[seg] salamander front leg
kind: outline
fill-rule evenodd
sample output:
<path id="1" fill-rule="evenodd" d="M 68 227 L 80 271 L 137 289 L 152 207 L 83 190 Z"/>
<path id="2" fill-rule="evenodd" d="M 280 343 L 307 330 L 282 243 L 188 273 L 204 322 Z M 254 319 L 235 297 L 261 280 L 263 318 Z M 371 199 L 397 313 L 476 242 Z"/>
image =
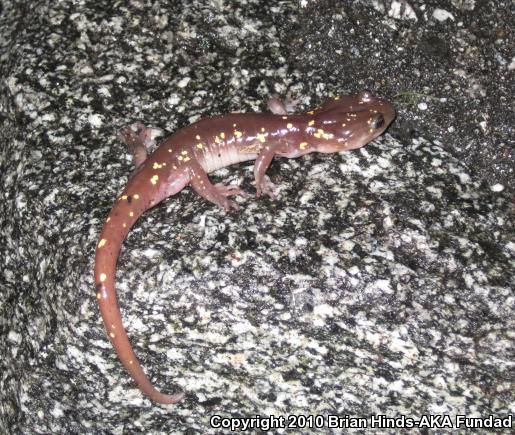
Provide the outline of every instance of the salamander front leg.
<path id="1" fill-rule="evenodd" d="M 240 209 L 239 208 L 238 204 L 228 199 L 229 196 L 240 195 L 246 195 L 246 193 L 237 186 L 229 185 L 224 185 L 220 183 L 213 185 L 210 181 L 205 171 L 198 163 L 193 163 L 190 168 L 191 176 L 190 183 L 195 191 L 204 198 L 213 203 L 222 207 L 227 211 Z"/>
<path id="2" fill-rule="evenodd" d="M 273 199 L 276 195 L 277 188 L 267 175 L 265 174 L 279 146 L 275 145 L 276 146 L 265 146 L 261 151 L 255 161 L 254 168 L 254 174 L 256 190 L 256 196 L 259 197 L 264 193 Z"/>

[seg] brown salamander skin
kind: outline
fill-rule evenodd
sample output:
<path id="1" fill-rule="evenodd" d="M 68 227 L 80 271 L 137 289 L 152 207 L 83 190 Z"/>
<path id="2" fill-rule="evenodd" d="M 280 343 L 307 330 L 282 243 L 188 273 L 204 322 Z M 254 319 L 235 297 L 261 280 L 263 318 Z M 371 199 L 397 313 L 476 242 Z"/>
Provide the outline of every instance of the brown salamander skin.
<path id="1" fill-rule="evenodd" d="M 208 173 L 238 162 L 255 160 L 254 171 L 257 195 L 273 193 L 273 186 L 265 174 L 274 156 L 294 158 L 313 152 L 332 153 L 361 147 L 380 135 L 394 119 L 395 113 L 392 103 L 373 96 L 368 90 L 357 94 L 333 98 L 321 107 L 303 114 L 287 114 L 284 104 L 274 99 L 268 104 L 273 113 L 230 114 L 201 120 L 178 131 L 166 139 L 153 154 L 147 157 L 147 149 L 151 142 L 152 131 L 138 124 L 125 128 L 120 135 L 132 151 L 137 169 L 110 211 L 100 235 L 96 251 L 94 278 L 96 287 L 96 294 L 106 331 L 122 363 L 142 392 L 155 402 L 166 404 L 175 403 L 182 398 L 183 394 L 167 395 L 157 390 L 146 376 L 133 350 L 123 325 L 115 288 L 115 277 L 117 260 L 122 244 L 130 229 L 143 212 L 190 185 L 198 194 L 228 211 L 238 207 L 228 196 L 245 194 L 236 186 L 213 185 L 208 178 Z"/>

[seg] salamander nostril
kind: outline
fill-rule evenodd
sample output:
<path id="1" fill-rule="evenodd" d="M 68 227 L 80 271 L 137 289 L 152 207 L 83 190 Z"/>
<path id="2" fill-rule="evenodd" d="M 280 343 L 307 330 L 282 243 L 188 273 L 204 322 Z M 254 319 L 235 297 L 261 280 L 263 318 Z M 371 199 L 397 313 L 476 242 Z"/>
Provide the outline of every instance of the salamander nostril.
<path id="1" fill-rule="evenodd" d="M 377 114 L 374 118 L 371 124 L 372 128 L 377 129 L 381 128 L 384 124 L 385 120 L 384 121 L 384 116 L 381 114 Z"/>

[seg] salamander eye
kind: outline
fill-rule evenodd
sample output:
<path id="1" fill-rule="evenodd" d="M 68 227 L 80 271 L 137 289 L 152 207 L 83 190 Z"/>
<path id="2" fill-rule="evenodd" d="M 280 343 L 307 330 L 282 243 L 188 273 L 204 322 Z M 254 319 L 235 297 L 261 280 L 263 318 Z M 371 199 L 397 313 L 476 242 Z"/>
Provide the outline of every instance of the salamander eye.
<path id="1" fill-rule="evenodd" d="M 378 129 L 384 126 L 384 121 L 385 123 L 384 116 L 381 114 L 379 113 L 370 118 L 370 124 L 371 128 L 376 129 Z"/>
<path id="2" fill-rule="evenodd" d="M 373 95 L 370 91 L 366 90 L 364 90 L 358 94 L 358 97 L 361 102 L 368 102 L 372 100 L 373 99 Z"/>

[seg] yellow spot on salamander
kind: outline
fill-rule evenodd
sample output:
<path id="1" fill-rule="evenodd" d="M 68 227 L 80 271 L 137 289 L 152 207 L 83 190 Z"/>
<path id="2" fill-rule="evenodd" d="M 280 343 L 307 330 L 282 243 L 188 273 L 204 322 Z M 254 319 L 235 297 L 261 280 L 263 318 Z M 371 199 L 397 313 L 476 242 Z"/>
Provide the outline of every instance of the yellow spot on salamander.
<path id="1" fill-rule="evenodd" d="M 289 118 L 286 116 L 282 116 L 283 121 L 284 120 L 287 120 Z"/>
<path id="2" fill-rule="evenodd" d="M 162 165 L 166 165 L 165 163 L 161 164 L 160 164 L 156 162 L 153 165 L 153 169 L 160 169 L 164 166 Z"/>
<path id="3" fill-rule="evenodd" d="M 307 142 L 301 142 L 299 145 L 299 149 L 303 150 L 307 148 L 308 144 Z"/>
<path id="4" fill-rule="evenodd" d="M 313 134 L 316 138 L 320 139 L 325 133 L 323 129 L 317 129 L 317 132 Z"/>
<path id="5" fill-rule="evenodd" d="M 265 128 L 263 127 L 261 127 L 260 131 L 263 132 L 265 132 Z"/>
<path id="6" fill-rule="evenodd" d="M 168 152 L 171 153 L 173 152 L 172 149 L 168 149 Z"/>
<path id="7" fill-rule="evenodd" d="M 181 161 L 183 160 L 183 156 L 178 156 L 178 160 Z"/>
<path id="8" fill-rule="evenodd" d="M 188 151 L 186 150 L 184 150 L 182 151 L 181 152 L 182 155 L 187 155 L 188 153 Z"/>
<path id="9" fill-rule="evenodd" d="M 134 216 L 134 212 L 132 211 L 130 211 L 129 214 L 130 217 L 133 217 Z"/>
<path id="10" fill-rule="evenodd" d="M 340 96 L 335 96 L 337 97 L 334 97 L 335 102 L 336 101 L 340 99 Z"/>
<path id="11" fill-rule="evenodd" d="M 105 273 L 101 273 L 100 276 L 100 282 L 105 282 L 106 278 L 107 280 L 107 275 Z"/>
<path id="12" fill-rule="evenodd" d="M 98 248 L 102 248 L 107 242 L 107 240 L 105 239 L 101 239 L 98 244 Z"/>
<path id="13" fill-rule="evenodd" d="M 113 338 L 115 338 L 115 334 L 113 332 L 109 332 L 111 333 L 109 334 L 111 338 L 115 339 Z"/>
<path id="14" fill-rule="evenodd" d="M 314 113 L 314 111 L 313 110 L 306 112 L 311 115 L 315 114 Z"/>
<path id="15" fill-rule="evenodd" d="M 317 129 L 317 133 L 314 134 L 314 136 L 318 138 L 322 137 L 327 140 L 332 138 L 335 136 L 331 133 L 327 133 L 322 129 Z"/>
<path id="16" fill-rule="evenodd" d="M 258 133 L 257 135 L 257 139 L 261 142 L 264 143 L 266 141 L 266 137 L 262 133 Z"/>
<path id="17" fill-rule="evenodd" d="M 314 120 L 310 120 L 308 123 L 309 126 L 313 126 L 315 123 L 315 121 Z"/>
<path id="18" fill-rule="evenodd" d="M 124 228 L 128 227 L 127 226 L 126 223 L 123 223 L 122 226 Z"/>
<path id="19" fill-rule="evenodd" d="M 222 139 L 225 139 L 225 134 L 226 133 L 222 132 L 221 131 L 220 136 Z"/>
<path id="20" fill-rule="evenodd" d="M 101 300 L 99 299 L 101 299 L 101 294 L 99 291 L 96 295 L 97 299 Z"/>
<path id="21" fill-rule="evenodd" d="M 135 194 L 134 193 L 133 198 L 137 200 L 138 199 L 140 198 L 139 194 Z"/>
<path id="22" fill-rule="evenodd" d="M 234 136 L 237 138 L 239 138 L 244 134 L 240 131 L 236 130 L 234 132 Z"/>
<path id="23" fill-rule="evenodd" d="M 187 156 L 188 157 L 186 157 L 182 160 L 185 162 L 189 162 L 187 161 L 191 160 L 191 158 Z"/>
<path id="24" fill-rule="evenodd" d="M 119 200 L 126 200 L 127 199 L 127 195 L 124 195 L 120 197 Z"/>
<path id="25" fill-rule="evenodd" d="M 234 122 L 233 127 L 236 128 L 237 124 L 235 123 Z"/>
<path id="26" fill-rule="evenodd" d="M 216 142 L 214 143 L 220 144 L 221 141 L 218 135 L 216 135 L 214 141 Z"/>
<path id="27" fill-rule="evenodd" d="M 294 126 L 290 123 L 289 122 L 286 126 L 288 129 L 292 129 L 293 127 Z"/>
<path id="28" fill-rule="evenodd" d="M 131 360 L 133 359 L 129 360 L 129 364 L 132 365 L 133 364 L 133 360 Z"/>
<path id="29" fill-rule="evenodd" d="M 111 218 L 112 217 L 108 217 L 106 221 L 106 222 L 110 222 Z"/>
<path id="30" fill-rule="evenodd" d="M 342 127 L 346 127 L 348 125 L 346 123 L 342 123 L 341 125 Z"/>
<path id="31" fill-rule="evenodd" d="M 159 178 L 157 174 L 151 177 L 150 182 L 154 185 L 156 185 Z"/>
<path id="32" fill-rule="evenodd" d="M 201 139 L 200 135 L 196 135 L 196 139 L 199 140 Z"/>
<path id="33" fill-rule="evenodd" d="M 203 144 L 201 143 L 197 143 L 196 146 L 198 149 L 202 149 L 203 148 Z"/>

